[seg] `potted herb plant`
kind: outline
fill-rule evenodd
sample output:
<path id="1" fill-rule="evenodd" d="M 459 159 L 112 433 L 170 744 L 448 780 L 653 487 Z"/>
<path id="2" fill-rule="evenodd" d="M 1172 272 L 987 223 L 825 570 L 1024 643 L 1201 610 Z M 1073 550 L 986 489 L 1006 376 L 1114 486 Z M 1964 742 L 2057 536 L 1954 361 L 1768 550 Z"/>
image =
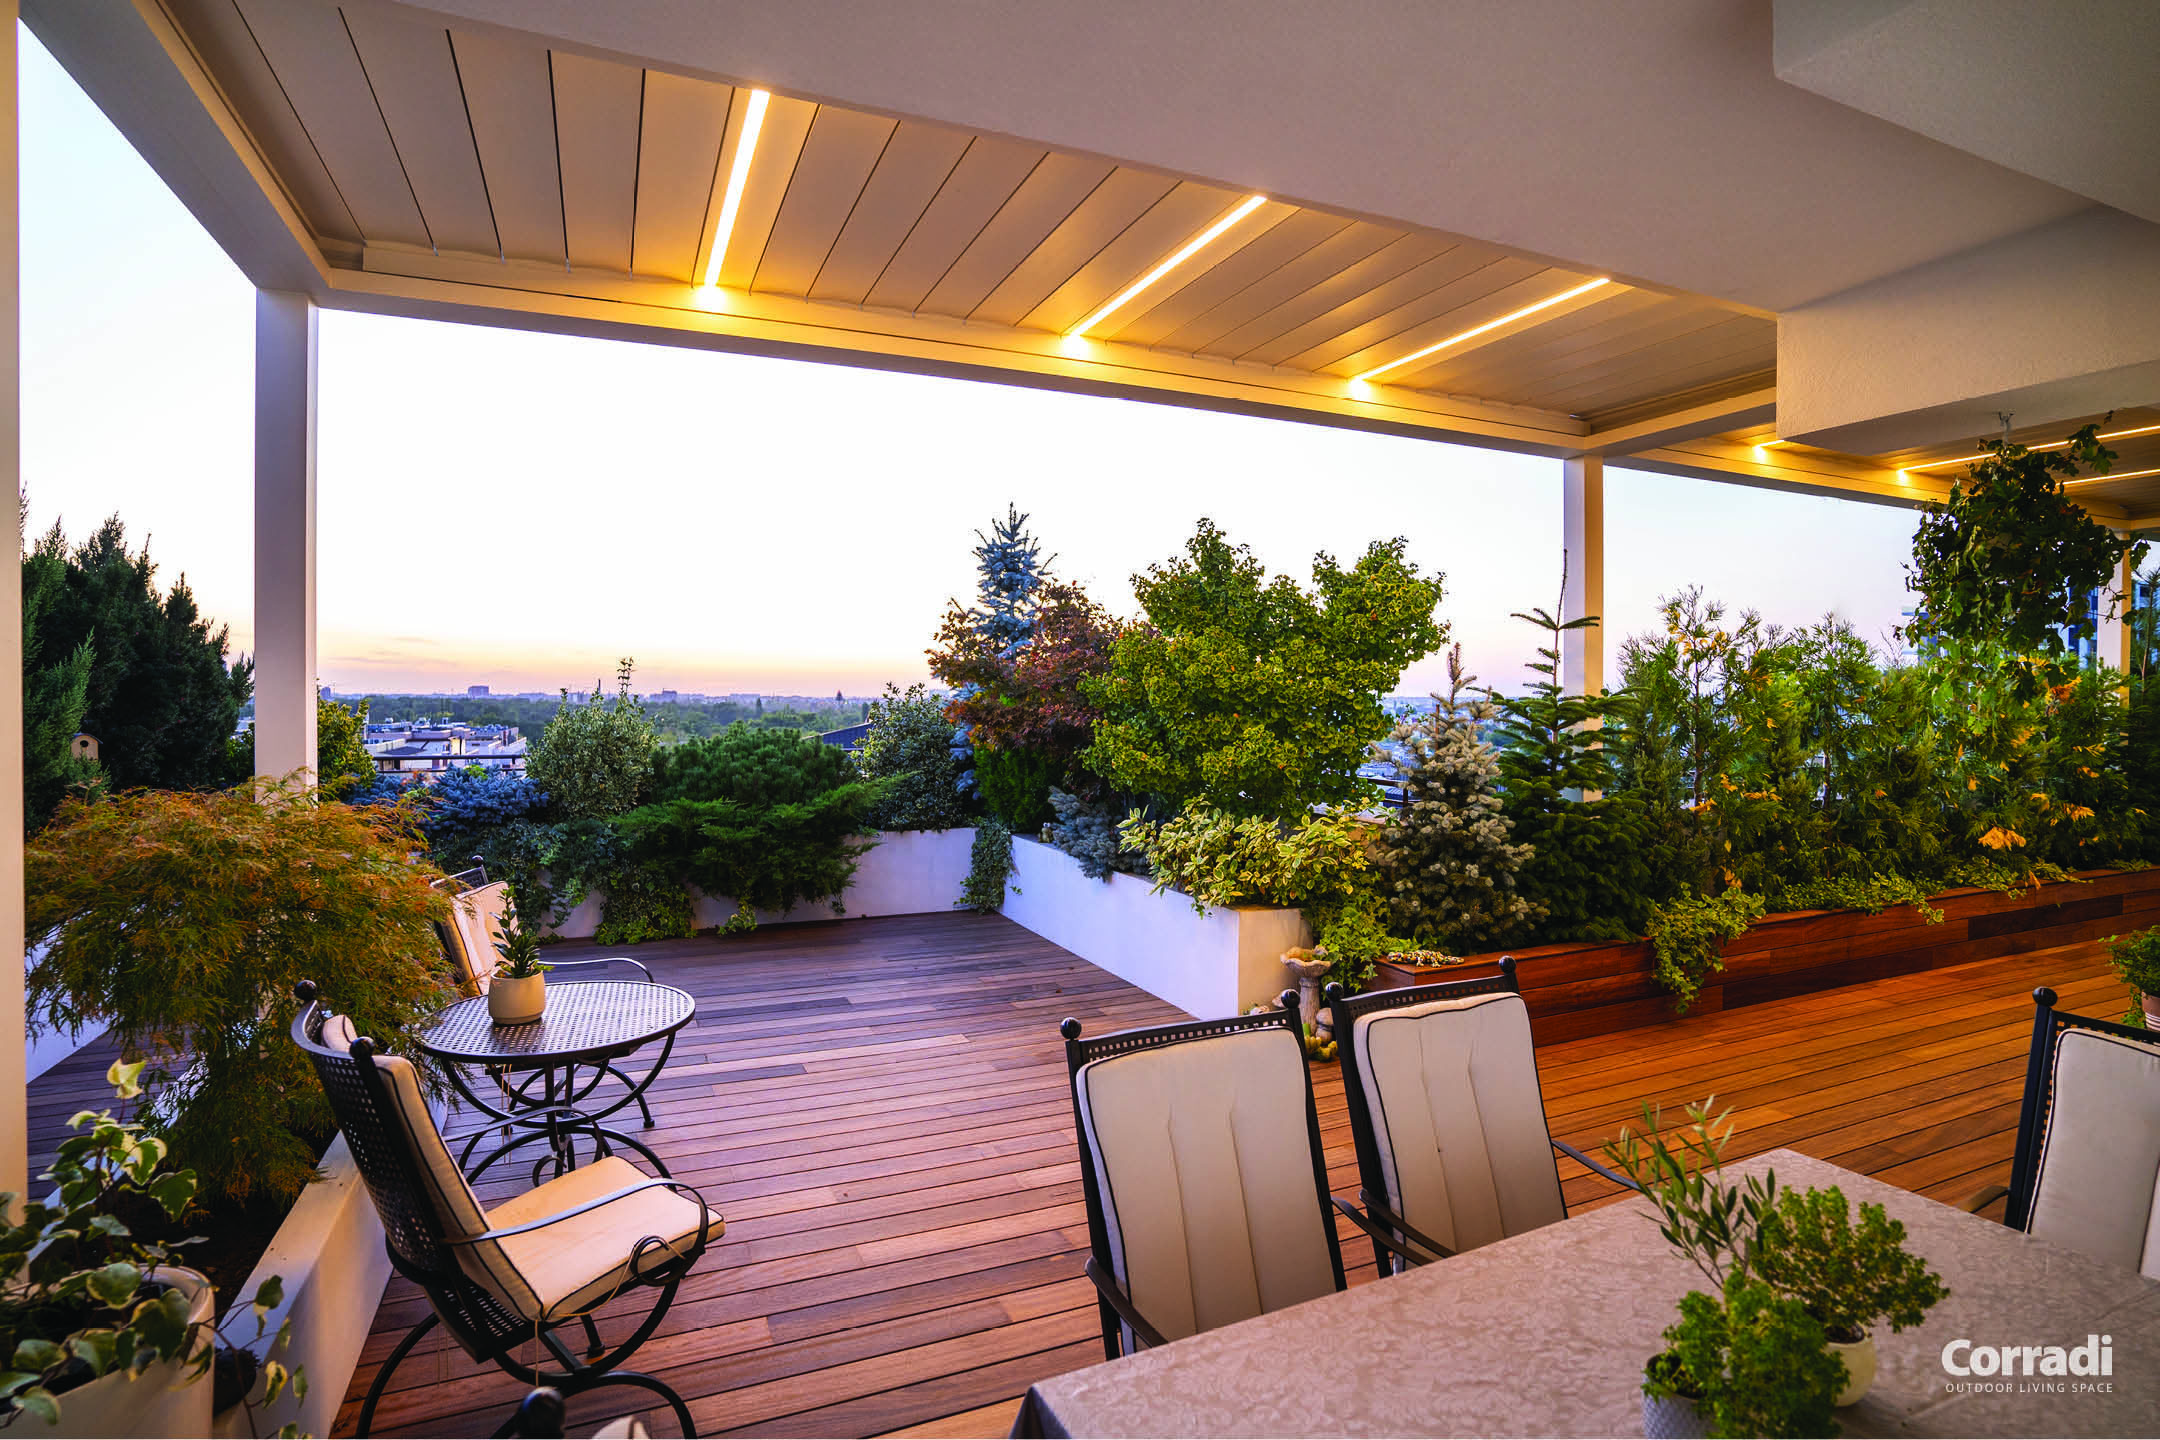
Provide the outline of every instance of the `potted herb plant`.
<path id="1" fill-rule="evenodd" d="M 2111 937 L 2106 941 L 2114 968 L 2125 983 L 2138 992 L 2146 1029 L 2160 1030 L 2160 927 L 2154 927 L 2131 935 Z"/>
<path id="2" fill-rule="evenodd" d="M 204 1381 L 214 1356 L 213 1291 L 207 1277 L 174 1263 L 180 1246 L 139 1238 L 132 1227 L 179 1220 L 194 1201 L 198 1186 L 192 1171 L 165 1169 L 166 1144 L 108 1111 L 75 1115 L 52 1168 L 41 1177 L 56 1184 L 54 1203 L 21 1203 L 19 1221 L 0 1223 L 0 1272 L 13 1278 L 0 1287 L 0 1345 L 11 1361 L 0 1375 L 0 1426 L 46 1436 L 200 1436 L 210 1432 L 214 1387 Z M 137 1099 L 144 1063 L 115 1063 L 106 1074 L 120 1100 Z M 273 1362 L 263 1366 L 269 1400 L 292 1382 L 304 1395 L 304 1381 Z M 251 1302 L 258 1325 L 281 1297 L 274 1279 Z M 12 1217 L 23 1197 L 7 1193 L 0 1202 Z"/>
<path id="3" fill-rule="evenodd" d="M 540 944 L 537 927 L 527 924 L 523 906 L 513 890 L 502 938 L 495 943 L 501 957 L 487 995 L 490 1017 L 496 1025 L 521 1025 L 539 1021 L 545 1010 L 545 974 L 548 967 L 539 960 Z"/>
<path id="4" fill-rule="evenodd" d="M 1755 1238 L 1754 1272 L 1766 1285 L 1800 1304 L 1823 1329 L 1830 1350 L 1843 1361 L 1848 1375 L 1834 1402 L 1838 1407 L 1858 1403 L 1873 1381 L 1877 1364 L 1872 1327 L 1887 1322 L 1895 1333 L 1921 1323 L 1926 1311 L 1947 1296 L 1940 1277 L 1904 1248 L 1905 1227 L 1888 1217 L 1881 1205 L 1861 1205 L 1859 1224 L 1854 1226 L 1846 1198 L 1837 1187 L 1801 1192 L 1786 1190 L 1763 1216 Z"/>

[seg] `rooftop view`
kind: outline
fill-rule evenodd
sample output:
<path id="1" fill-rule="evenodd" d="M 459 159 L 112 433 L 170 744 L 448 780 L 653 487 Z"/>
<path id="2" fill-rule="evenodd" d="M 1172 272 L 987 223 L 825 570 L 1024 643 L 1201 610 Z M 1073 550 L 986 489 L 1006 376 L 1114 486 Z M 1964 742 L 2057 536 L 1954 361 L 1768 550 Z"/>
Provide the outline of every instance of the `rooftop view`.
<path id="1" fill-rule="evenodd" d="M 22 954 L 20 1043 L 0 1032 L 3 1426 L 71 1435 L 2145 1435 L 2160 1387 L 2160 382 L 2160 108 L 2137 69 L 2160 35 L 2147 6 L 1741 4 L 971 7 L 534 7 L 511 0 L 26 0 L 0 10 L 12 40 L 16 368 L 0 430 L 19 487 L 18 766 L 1 768 L 0 937 Z"/>

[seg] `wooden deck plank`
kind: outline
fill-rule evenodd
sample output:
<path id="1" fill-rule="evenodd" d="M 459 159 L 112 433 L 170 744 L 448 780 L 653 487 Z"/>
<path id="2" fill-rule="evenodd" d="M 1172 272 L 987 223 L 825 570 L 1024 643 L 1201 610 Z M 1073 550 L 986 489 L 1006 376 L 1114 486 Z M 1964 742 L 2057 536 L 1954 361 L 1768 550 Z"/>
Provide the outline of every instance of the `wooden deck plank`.
<path id="1" fill-rule="evenodd" d="M 1098 1358 L 1094 1309 L 1079 1272 L 1087 1241 L 1058 1019 L 1076 1014 L 1092 1033 L 1183 1018 L 1170 1007 L 999 918 L 938 915 L 773 927 L 727 943 L 705 938 L 640 947 L 657 976 L 694 992 L 701 1008 L 653 1095 L 653 1147 L 729 1216 L 728 1228 L 634 1363 L 678 1386 L 708 1433 L 1003 1435 L 1028 1384 Z M 1949 1200 L 2006 1179 L 2031 1020 L 2030 989 L 2050 983 L 2069 1009 L 2114 1016 L 2123 1002 L 2097 944 L 2084 943 L 1916 973 L 1542 1048 L 1538 1063 L 1554 1133 L 1592 1149 L 1653 1101 L 1670 1109 L 1713 1093 L 1736 1113 L 1735 1156 L 1783 1145 Z M 520 1387 L 475 1365 L 438 1333 L 396 1375 L 377 1422 L 381 1434 L 475 1435 L 493 1430 Z M 32 1152 L 49 1156 L 65 1114 L 91 1099 L 107 1059 L 89 1051 L 32 1086 Z M 397 1338 L 427 1312 L 416 1288 L 392 1282 L 338 1423 L 349 1434 L 359 1398 Z M 1355 1163 L 1338 1069 L 1313 1071 L 1333 1187 L 1355 1191 Z M 1613 1202 L 1611 1185 L 1563 1162 L 1563 1190 L 1575 1208 Z M 588 1430 L 634 1392 L 584 1398 L 571 1415 Z M 1369 1245 L 1344 1236 L 1352 1284 L 1373 1279 Z M 508 1177 L 482 1188 L 490 1203 L 518 1188 Z"/>

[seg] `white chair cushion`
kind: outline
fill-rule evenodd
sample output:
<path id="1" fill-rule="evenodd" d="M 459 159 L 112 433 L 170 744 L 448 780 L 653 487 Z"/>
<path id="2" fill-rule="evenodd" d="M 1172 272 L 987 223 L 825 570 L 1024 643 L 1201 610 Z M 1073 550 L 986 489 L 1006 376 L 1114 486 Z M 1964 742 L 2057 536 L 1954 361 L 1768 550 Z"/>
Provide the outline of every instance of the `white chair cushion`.
<path id="1" fill-rule="evenodd" d="M 1168 1339 L 1176 1339 L 1334 1292 L 1334 1268 L 1313 1174 L 1313 1155 L 1306 1121 L 1307 1083 L 1302 1045 L 1287 1029 L 1270 1027 L 1162 1046 L 1089 1062 L 1075 1076 L 1086 1145 L 1100 1185 L 1115 1276 L 1140 1311 Z"/>
<path id="2" fill-rule="evenodd" d="M 1527 1009 L 1519 994 L 1489 994 L 1368 1013 L 1355 1021 L 1354 1049 L 1386 1184 L 1385 1203 L 1408 1223 L 1458 1253 L 1562 1220 L 1567 1216 L 1542 1103 Z"/>
<path id="3" fill-rule="evenodd" d="M 533 1293 L 542 1318 L 563 1319 L 603 1303 L 632 1279 L 632 1257 L 640 1241 L 649 1235 L 663 1242 L 647 1249 L 635 1269 L 645 1274 L 690 1248 L 699 1234 L 700 1207 L 689 1195 L 654 1186 L 544 1228 L 492 1242 Z M 510 1228 L 562 1212 L 651 1178 L 621 1156 L 605 1156 L 494 1207 L 486 1216 L 491 1229 Z M 719 1213 L 708 1212 L 707 1239 L 716 1240 L 725 1230 Z"/>
<path id="4" fill-rule="evenodd" d="M 2060 1035 L 2054 1061 L 2053 1090 L 2028 1226 L 2030 1234 L 2160 1280 L 2160 1045 L 2073 1027 Z"/>
<path id="5" fill-rule="evenodd" d="M 495 944 L 504 936 L 508 891 L 508 883 L 498 881 L 452 897 L 452 922 L 457 960 L 470 993 L 486 994 L 501 954 Z"/>

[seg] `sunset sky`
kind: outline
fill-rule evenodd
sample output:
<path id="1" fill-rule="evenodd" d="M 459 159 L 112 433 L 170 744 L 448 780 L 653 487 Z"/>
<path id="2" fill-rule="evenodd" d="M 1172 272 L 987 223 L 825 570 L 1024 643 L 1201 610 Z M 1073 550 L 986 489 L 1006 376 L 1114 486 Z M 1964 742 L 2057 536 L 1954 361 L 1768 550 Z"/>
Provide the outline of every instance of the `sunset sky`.
<path id="1" fill-rule="evenodd" d="M 1057 564 L 1115 612 L 1132 613 L 1129 574 L 1174 552 L 1207 515 L 1275 568 L 1304 576 L 1317 549 L 1348 561 L 1375 537 L 1405 535 L 1417 564 L 1448 576 L 1442 614 L 1484 680 L 1515 689 L 1533 639 L 1509 612 L 1555 603 L 1560 580 L 1559 462 L 1401 438 L 1000 386 L 638 345 L 329 313 L 322 318 L 319 605 L 322 678 L 341 690 L 586 687 L 630 654 L 644 689 L 859 694 L 926 676 L 922 653 L 948 597 L 970 590 L 972 531 L 1016 502 Z M 33 532 L 59 520 L 77 538 L 116 510 L 172 580 L 184 572 L 201 605 L 250 649 L 252 293 L 246 280 L 27 32 L 22 30 L 23 470 Z M 1914 512 L 1609 469 L 1607 622 L 1615 637 L 1651 627 L 1658 595 L 1691 583 L 1785 623 L 1837 610 L 1874 638 L 1898 622 Z M 1404 677 L 1405 693 L 1441 683 L 1437 656 Z"/>

